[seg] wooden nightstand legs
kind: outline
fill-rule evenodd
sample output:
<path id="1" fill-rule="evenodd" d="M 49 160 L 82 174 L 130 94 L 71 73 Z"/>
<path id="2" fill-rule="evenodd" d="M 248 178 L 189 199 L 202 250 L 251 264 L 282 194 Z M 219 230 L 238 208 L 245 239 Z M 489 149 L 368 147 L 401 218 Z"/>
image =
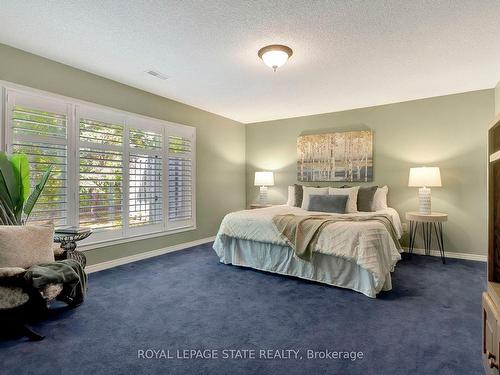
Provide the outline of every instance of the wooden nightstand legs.
<path id="1" fill-rule="evenodd" d="M 424 243 L 425 255 L 430 255 L 432 240 L 432 232 L 434 231 L 440 254 L 443 264 L 445 264 L 445 252 L 443 236 L 443 226 L 441 222 L 425 222 L 409 221 L 410 228 L 409 233 L 409 251 L 410 257 L 413 253 L 417 232 L 419 224 L 421 225 L 422 237 Z"/>

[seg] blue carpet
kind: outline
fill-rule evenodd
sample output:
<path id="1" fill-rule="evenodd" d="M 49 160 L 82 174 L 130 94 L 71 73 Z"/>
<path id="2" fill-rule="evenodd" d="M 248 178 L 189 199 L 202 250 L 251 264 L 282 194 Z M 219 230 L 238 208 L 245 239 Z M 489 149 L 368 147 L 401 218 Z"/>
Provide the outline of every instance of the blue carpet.
<path id="1" fill-rule="evenodd" d="M 29 342 L 21 338 L 0 342 L 0 373 L 7 374 L 259 374 L 481 374 L 481 293 L 485 286 L 486 263 L 450 259 L 447 265 L 441 265 L 439 258 L 418 256 L 399 262 L 393 277 L 394 289 L 374 300 L 352 291 L 248 269 L 220 264 L 209 243 L 194 248 L 91 274 L 87 301 L 75 310 L 59 309 L 47 320 L 34 326 L 47 336 L 43 342 Z M 138 350 L 164 350 L 163 354 L 176 356 L 176 350 L 191 349 L 211 349 L 218 352 L 218 359 L 138 359 Z M 220 357 L 232 350 L 254 350 L 257 358 L 262 350 L 298 350 L 303 359 L 225 359 Z M 363 352 L 363 359 L 307 359 L 307 350 Z"/>

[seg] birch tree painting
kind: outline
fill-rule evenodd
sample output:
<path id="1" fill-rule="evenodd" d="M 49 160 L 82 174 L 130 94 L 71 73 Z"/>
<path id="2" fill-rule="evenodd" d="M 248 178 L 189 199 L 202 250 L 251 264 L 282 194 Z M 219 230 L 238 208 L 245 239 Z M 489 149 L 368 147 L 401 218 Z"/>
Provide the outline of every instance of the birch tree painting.
<path id="1" fill-rule="evenodd" d="M 297 168 L 298 181 L 318 181 L 365 182 L 372 181 L 373 177 L 373 166 L 372 149 L 373 135 L 371 131 L 352 131 L 312 135 L 306 135 L 298 137 L 297 144 L 298 159 Z"/>

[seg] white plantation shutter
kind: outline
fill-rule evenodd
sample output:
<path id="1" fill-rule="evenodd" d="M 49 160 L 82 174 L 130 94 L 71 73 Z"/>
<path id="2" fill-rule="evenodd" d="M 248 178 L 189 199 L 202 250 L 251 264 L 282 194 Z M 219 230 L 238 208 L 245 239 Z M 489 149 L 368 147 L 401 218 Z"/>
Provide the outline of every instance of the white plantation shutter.
<path id="1" fill-rule="evenodd" d="M 123 186 L 123 173 L 124 124 L 120 117 L 115 118 L 109 114 L 89 109 L 79 108 L 78 112 L 79 134 L 79 226 L 90 228 L 99 232 L 110 230 L 122 230 L 124 225 L 123 214 L 123 201 L 124 197 Z M 101 238 L 106 235 L 97 235 Z"/>
<path id="2" fill-rule="evenodd" d="M 163 151 L 162 144 L 162 129 L 152 130 L 141 129 L 130 127 L 129 133 L 129 228 L 147 227 L 146 230 L 152 230 L 154 226 L 160 231 L 163 227 L 163 200 L 162 183 L 162 155 Z"/>
<path id="3" fill-rule="evenodd" d="M 6 120 L 5 135 L 6 151 L 25 153 L 29 156 L 32 186 L 36 184 L 48 166 L 53 164 L 53 171 L 31 217 L 32 222 L 52 222 L 56 225 L 78 225 L 93 229 L 94 233 L 87 239 L 80 242 L 79 246 L 100 242 L 193 229 L 196 225 L 196 205 L 195 196 L 196 160 L 195 156 L 196 138 L 195 128 L 149 118 L 41 92 L 35 92 L 16 87 L 6 88 L 5 115 Z"/>
<path id="4" fill-rule="evenodd" d="M 12 153 L 23 153 L 28 156 L 30 163 L 30 178 L 32 188 L 37 184 L 49 165 L 53 165 L 53 171 L 42 194 L 33 210 L 29 219 L 29 223 L 38 223 L 51 222 L 55 225 L 61 225 L 66 223 L 68 218 L 68 207 L 67 140 L 68 114 L 69 110 L 67 104 L 54 102 L 37 96 L 32 96 L 12 91 L 8 93 L 7 115 L 9 128 L 6 134 L 9 139 L 9 146 L 8 151 Z"/>
<path id="5" fill-rule="evenodd" d="M 195 211 L 194 201 L 195 193 L 195 170 L 194 166 L 195 158 L 194 150 L 195 144 L 195 135 L 194 128 L 173 126 L 167 127 L 168 141 L 167 153 L 168 157 L 168 213 L 167 228 L 171 229 L 175 229 L 194 225 Z"/>

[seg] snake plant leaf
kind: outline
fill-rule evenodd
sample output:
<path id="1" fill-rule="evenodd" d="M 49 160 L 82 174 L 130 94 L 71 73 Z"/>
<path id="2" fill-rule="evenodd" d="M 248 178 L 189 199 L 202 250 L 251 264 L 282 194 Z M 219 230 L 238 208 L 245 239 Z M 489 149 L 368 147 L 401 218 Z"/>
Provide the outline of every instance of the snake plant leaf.
<path id="1" fill-rule="evenodd" d="M 19 200 L 15 203 L 14 212 L 16 216 L 16 221 L 21 222 L 22 218 L 22 214 L 25 201 L 27 200 L 30 194 L 29 162 L 28 157 L 24 154 L 15 154 L 10 157 L 10 161 L 13 167 L 14 173 L 14 177 L 16 180 L 16 186 L 19 191 Z"/>
<path id="2" fill-rule="evenodd" d="M 3 204 L 8 204 L 13 211 L 15 206 L 19 199 L 19 191 L 16 187 L 16 180 L 15 180 L 13 167 L 7 156 L 4 152 L 0 152 L 0 195 L 2 198 Z"/>
<path id="3" fill-rule="evenodd" d="M 27 155 L 23 154 L 15 154 L 10 157 L 10 160 L 14 168 L 14 173 L 20 189 L 20 193 L 22 201 L 25 202 L 28 198 L 30 194 L 30 188 L 31 190 L 30 181 L 29 160 Z"/>
<path id="4" fill-rule="evenodd" d="M 26 216 L 25 221 L 27 221 L 37 201 L 43 190 L 52 170 L 53 166 L 51 164 L 44 173 L 38 183 L 34 188 L 29 197 L 25 203 L 24 208 L 24 212 Z"/>

